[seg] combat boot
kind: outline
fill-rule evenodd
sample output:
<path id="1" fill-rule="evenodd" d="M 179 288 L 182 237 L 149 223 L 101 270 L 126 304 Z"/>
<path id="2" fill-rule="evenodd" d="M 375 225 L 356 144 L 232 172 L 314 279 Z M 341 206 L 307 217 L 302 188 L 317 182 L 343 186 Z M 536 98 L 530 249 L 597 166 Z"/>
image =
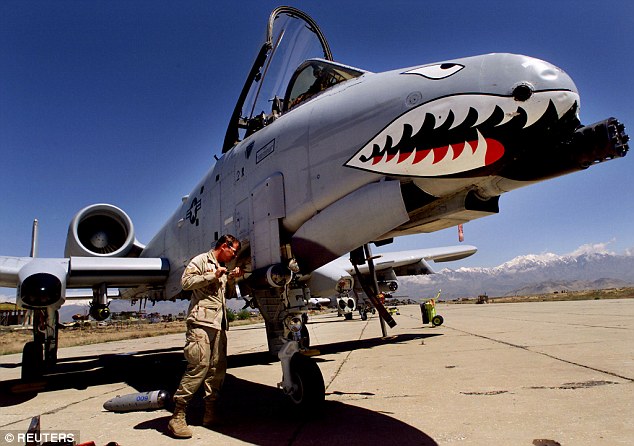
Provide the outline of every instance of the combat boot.
<path id="1" fill-rule="evenodd" d="M 173 415 L 168 424 L 168 428 L 174 437 L 179 438 L 191 438 L 193 434 L 186 421 L 186 404 L 182 403 L 176 403 Z"/>
<path id="2" fill-rule="evenodd" d="M 211 401 L 205 400 L 205 410 L 203 418 L 203 426 L 209 427 L 218 425 L 221 421 L 220 416 L 218 409 L 217 402 L 215 401 Z"/>

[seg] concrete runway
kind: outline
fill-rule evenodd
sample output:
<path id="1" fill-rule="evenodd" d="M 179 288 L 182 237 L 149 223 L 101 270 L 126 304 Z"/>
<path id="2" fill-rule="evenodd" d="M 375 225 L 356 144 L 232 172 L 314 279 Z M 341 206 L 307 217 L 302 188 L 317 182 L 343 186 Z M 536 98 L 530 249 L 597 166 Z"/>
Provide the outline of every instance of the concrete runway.
<path id="1" fill-rule="evenodd" d="M 235 327 L 229 331 L 229 375 L 225 384 L 223 409 L 228 421 L 214 431 L 201 426 L 202 401 L 198 397 L 190 407 L 188 421 L 193 425 L 194 437 L 181 443 L 198 444 L 315 445 L 454 445 L 633 445 L 634 437 L 634 300 L 597 301 L 437 306 L 446 323 L 440 327 L 423 326 L 418 306 L 401 306 L 392 339 L 382 340 L 378 317 L 345 321 L 333 314 L 316 315 L 309 323 L 311 342 L 323 352 L 317 358 L 326 386 L 326 402 L 323 414 L 308 416 L 298 413 L 275 387 L 281 379 L 281 366 L 267 355 L 263 325 Z M 102 403 L 117 395 L 159 389 L 175 390 L 185 365 L 182 354 L 183 334 L 61 349 L 58 374 L 46 376 L 38 392 L 31 392 L 19 382 L 21 355 L 0 356 L 0 444 L 18 444 L 6 441 L 5 435 L 26 431 L 32 416 L 41 414 L 41 432 L 78 432 L 82 442 L 93 440 L 99 446 L 114 440 L 122 445 L 138 444 L 163 445 L 179 443 L 165 433 L 170 414 L 166 409 L 122 414 L 105 411 Z"/>

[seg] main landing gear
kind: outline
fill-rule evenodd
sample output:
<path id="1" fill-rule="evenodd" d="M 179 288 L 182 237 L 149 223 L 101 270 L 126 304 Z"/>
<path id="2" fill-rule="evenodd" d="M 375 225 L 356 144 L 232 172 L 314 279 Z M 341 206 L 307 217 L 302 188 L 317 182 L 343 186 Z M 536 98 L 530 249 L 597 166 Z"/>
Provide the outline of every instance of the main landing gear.
<path id="1" fill-rule="evenodd" d="M 59 323 L 59 315 L 58 308 L 54 306 L 33 309 L 33 340 L 26 343 L 23 348 L 22 359 L 21 378 L 25 381 L 31 381 L 41 378 L 46 371 L 51 369 L 57 362 Z M 107 298 L 107 289 L 105 283 L 93 287 L 93 299 L 90 305 L 90 314 L 95 320 L 100 321 L 107 319 L 110 315 Z"/>
<path id="2" fill-rule="evenodd" d="M 46 369 L 52 367 L 57 361 L 58 337 L 58 327 L 59 315 L 57 310 L 53 308 L 41 308 L 33 310 L 33 340 L 26 343 L 23 348 L 22 358 L 21 377 L 23 381 L 32 381 L 39 378 L 45 373 Z"/>

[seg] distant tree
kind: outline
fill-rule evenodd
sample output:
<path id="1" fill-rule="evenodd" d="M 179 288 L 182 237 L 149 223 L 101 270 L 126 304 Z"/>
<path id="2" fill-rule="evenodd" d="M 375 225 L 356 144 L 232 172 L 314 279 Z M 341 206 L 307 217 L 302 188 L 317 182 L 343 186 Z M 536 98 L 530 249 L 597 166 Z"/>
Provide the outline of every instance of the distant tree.
<path id="1" fill-rule="evenodd" d="M 246 320 L 250 318 L 250 313 L 248 310 L 244 309 L 242 310 L 240 310 L 237 314 L 237 318 L 240 320 Z"/>

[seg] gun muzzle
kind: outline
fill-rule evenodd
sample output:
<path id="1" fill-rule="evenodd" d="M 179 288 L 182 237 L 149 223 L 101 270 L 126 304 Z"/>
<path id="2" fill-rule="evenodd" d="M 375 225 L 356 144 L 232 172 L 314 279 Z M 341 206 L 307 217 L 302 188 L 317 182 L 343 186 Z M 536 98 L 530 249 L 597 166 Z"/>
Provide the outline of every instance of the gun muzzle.
<path id="1" fill-rule="evenodd" d="M 614 118 L 609 118 L 602 121 L 589 125 L 580 128 L 575 131 L 572 138 L 571 145 L 575 148 L 578 155 L 576 160 L 581 168 L 586 168 L 594 164 L 625 156 L 629 149 L 629 137 L 625 132 L 625 126 Z"/>

